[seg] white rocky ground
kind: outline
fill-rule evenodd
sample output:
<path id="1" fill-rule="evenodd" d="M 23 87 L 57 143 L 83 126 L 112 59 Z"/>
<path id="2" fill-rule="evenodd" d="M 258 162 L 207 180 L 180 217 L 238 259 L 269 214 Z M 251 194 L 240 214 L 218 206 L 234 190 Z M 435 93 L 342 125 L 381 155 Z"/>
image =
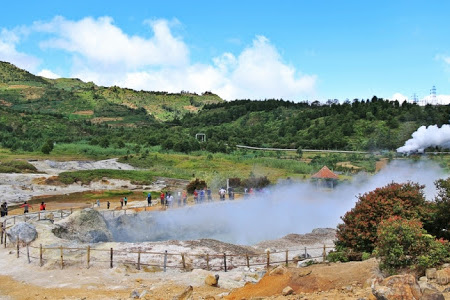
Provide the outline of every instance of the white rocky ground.
<path id="1" fill-rule="evenodd" d="M 34 196 L 51 195 L 60 195 L 93 190 L 100 190 L 121 189 L 125 187 L 131 190 L 139 187 L 130 183 L 131 181 L 111 179 L 104 181 L 91 182 L 88 186 L 77 183 L 66 185 L 60 185 L 42 184 L 46 179 L 66 171 L 105 169 L 133 170 L 134 168 L 130 165 L 117 162 L 117 158 L 98 161 L 76 161 L 58 162 L 49 160 L 41 161 L 34 161 L 30 162 L 43 174 L 0 174 L 0 202 L 6 201 L 9 204 L 21 203 L 30 199 Z M 165 187 L 165 182 L 156 182 L 153 186 L 144 187 L 148 189 L 159 190 Z"/>

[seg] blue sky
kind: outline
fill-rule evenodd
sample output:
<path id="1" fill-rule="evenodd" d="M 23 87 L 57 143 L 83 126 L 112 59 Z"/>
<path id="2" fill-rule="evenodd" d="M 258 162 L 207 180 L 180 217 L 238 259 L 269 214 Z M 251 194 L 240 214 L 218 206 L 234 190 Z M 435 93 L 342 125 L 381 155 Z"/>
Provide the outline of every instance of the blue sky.
<path id="1" fill-rule="evenodd" d="M 435 84 L 439 99 L 450 102 L 450 1 L 284 1 L 280 4 L 275 1 L 131 1 L 117 3 L 94 1 L 27 1 L 15 2 L 9 1 L 2 4 L 2 16 L 0 20 L 0 60 L 9 61 L 34 73 L 49 77 L 76 77 L 103 85 L 117 85 L 136 89 L 176 91 L 186 90 L 195 92 L 212 91 L 227 99 L 246 98 L 256 99 L 279 98 L 297 101 L 310 100 L 369 98 L 375 95 L 386 98 L 408 98 L 415 92 L 420 99 L 429 96 L 431 87 Z"/>

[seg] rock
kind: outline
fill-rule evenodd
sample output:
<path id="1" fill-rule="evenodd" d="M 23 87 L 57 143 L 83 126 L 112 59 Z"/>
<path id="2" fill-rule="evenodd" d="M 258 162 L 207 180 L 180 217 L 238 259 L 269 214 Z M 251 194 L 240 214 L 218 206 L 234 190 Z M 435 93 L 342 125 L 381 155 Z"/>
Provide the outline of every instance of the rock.
<path id="1" fill-rule="evenodd" d="M 278 266 L 269 273 L 270 276 L 281 275 L 285 274 L 287 270 L 286 269 L 284 266 L 280 265 L 281 266 Z"/>
<path id="2" fill-rule="evenodd" d="M 421 293 L 420 288 L 414 276 L 410 275 L 394 275 L 396 276 L 391 276 L 381 281 L 376 279 L 373 281 L 372 288 L 372 292 L 377 300 L 406 299 L 416 300 L 420 299 Z"/>
<path id="3" fill-rule="evenodd" d="M 438 289 L 429 283 L 428 282 L 420 281 L 419 280 L 419 284 L 418 282 L 420 289 L 423 294 L 425 290 L 438 291 Z"/>
<path id="4" fill-rule="evenodd" d="M 218 285 L 219 275 L 217 274 L 213 276 L 212 274 L 208 274 L 205 279 L 205 284 L 209 285 L 210 286 L 214 286 L 216 287 Z"/>
<path id="5" fill-rule="evenodd" d="M 419 278 L 419 282 L 427 282 L 428 280 L 426 276 L 423 276 Z"/>
<path id="6" fill-rule="evenodd" d="M 229 292 L 224 292 L 222 293 L 217 295 L 216 298 L 220 299 L 229 295 Z"/>
<path id="7" fill-rule="evenodd" d="M 108 228 L 105 220 L 101 214 L 97 211 L 89 208 L 80 211 L 76 211 L 68 217 L 55 223 L 56 227 L 52 230 L 55 235 L 61 238 L 72 240 L 77 240 L 84 243 L 90 243 L 107 242 L 112 241 L 112 235 Z"/>
<path id="8" fill-rule="evenodd" d="M 436 273 L 436 279 L 437 283 L 441 285 L 445 285 L 449 283 L 450 281 L 450 268 L 444 268 L 446 269 L 438 270 Z"/>
<path id="9" fill-rule="evenodd" d="M 444 293 L 450 293 L 450 287 L 448 287 L 444 289 L 443 292 Z"/>
<path id="10" fill-rule="evenodd" d="M 420 300 L 445 300 L 445 299 L 442 293 L 437 290 L 435 290 L 425 289 Z"/>
<path id="11" fill-rule="evenodd" d="M 282 295 L 285 296 L 291 295 L 295 292 L 294 291 L 290 286 L 285 287 L 282 291 Z"/>
<path id="12" fill-rule="evenodd" d="M 37 238 L 38 234 L 35 227 L 31 224 L 23 222 L 21 222 L 16 224 L 7 231 L 7 236 L 8 234 L 9 240 L 13 243 L 17 243 L 17 239 L 18 237 L 20 243 L 25 244 L 27 244 L 33 241 Z"/>
<path id="13" fill-rule="evenodd" d="M 146 290 L 143 290 L 140 295 L 139 298 L 141 299 L 145 299 L 148 293 Z"/>
<path id="14" fill-rule="evenodd" d="M 173 297 L 173 300 L 189 300 L 193 299 L 193 288 L 192 286 L 188 286 L 180 295 L 176 296 Z"/>
<path id="15" fill-rule="evenodd" d="M 140 296 L 139 292 L 137 290 L 133 290 L 130 295 L 130 298 L 134 299 L 138 299 Z"/>
<path id="16" fill-rule="evenodd" d="M 436 279 L 436 272 L 437 272 L 436 268 L 428 268 L 430 269 L 426 269 L 426 277 L 428 280 L 435 279 Z"/>

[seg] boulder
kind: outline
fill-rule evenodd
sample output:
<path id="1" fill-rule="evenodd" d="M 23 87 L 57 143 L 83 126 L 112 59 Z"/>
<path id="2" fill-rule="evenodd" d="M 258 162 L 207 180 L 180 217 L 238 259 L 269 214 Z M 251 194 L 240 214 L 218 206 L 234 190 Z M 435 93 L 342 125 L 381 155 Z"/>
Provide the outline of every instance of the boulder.
<path id="1" fill-rule="evenodd" d="M 173 300 L 189 300 L 193 299 L 193 288 L 192 286 L 188 286 L 181 294 L 173 297 Z"/>
<path id="2" fill-rule="evenodd" d="M 9 240 L 13 243 L 17 243 L 17 238 L 19 241 L 19 243 L 25 244 L 29 244 L 37 238 L 38 234 L 35 227 L 31 224 L 25 222 L 21 222 L 16 224 L 8 230 L 7 229 L 7 234 L 9 238 Z"/>
<path id="3" fill-rule="evenodd" d="M 445 300 L 445 299 L 442 293 L 437 290 L 427 289 L 425 289 L 420 300 Z"/>
<path id="4" fill-rule="evenodd" d="M 208 274 L 205 279 L 205 284 L 206 284 L 210 286 L 216 286 L 218 285 L 219 275 L 217 274 L 213 276 L 212 274 Z"/>
<path id="5" fill-rule="evenodd" d="M 445 285 L 449 283 L 450 281 L 450 268 L 444 268 L 446 269 L 438 270 L 436 273 L 436 279 L 437 283 L 441 285 Z"/>
<path id="6" fill-rule="evenodd" d="M 130 298 L 134 299 L 138 299 L 140 296 L 139 292 L 137 290 L 133 290 L 130 295 Z"/>
<path id="7" fill-rule="evenodd" d="M 269 273 L 270 276 L 278 275 L 282 275 L 286 273 L 287 270 L 285 266 L 280 265 L 278 266 Z"/>
<path id="8" fill-rule="evenodd" d="M 68 217 L 55 223 L 55 228 L 52 230 L 55 235 L 61 238 L 72 240 L 77 240 L 84 243 L 90 243 L 107 242 L 112 241 L 112 235 L 108 228 L 105 220 L 101 214 L 97 211 L 89 208 L 80 211 L 76 211 Z"/>
<path id="9" fill-rule="evenodd" d="M 406 299 L 415 300 L 419 300 L 421 296 L 420 288 L 414 276 L 410 275 L 394 275 L 382 280 L 375 279 L 372 285 L 372 292 L 377 300 Z"/>
<path id="10" fill-rule="evenodd" d="M 437 272 L 436 268 L 428 268 L 430 269 L 426 269 L 426 277 L 428 280 L 435 279 L 436 279 L 436 272 Z"/>
<path id="11" fill-rule="evenodd" d="M 290 286 L 285 287 L 282 291 L 282 295 L 285 296 L 291 295 L 295 292 L 294 291 Z"/>

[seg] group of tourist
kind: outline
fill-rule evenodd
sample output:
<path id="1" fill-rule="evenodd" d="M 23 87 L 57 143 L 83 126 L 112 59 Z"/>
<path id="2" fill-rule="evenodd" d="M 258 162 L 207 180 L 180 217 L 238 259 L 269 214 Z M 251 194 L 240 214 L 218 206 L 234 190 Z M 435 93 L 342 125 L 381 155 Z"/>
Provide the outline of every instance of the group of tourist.
<path id="1" fill-rule="evenodd" d="M 183 206 L 187 204 L 187 193 L 184 189 L 182 192 L 180 191 L 177 192 L 175 198 L 174 195 L 169 191 L 161 191 L 160 196 L 160 202 L 163 207 L 173 207 L 174 203 L 176 202 L 178 206 Z"/>

